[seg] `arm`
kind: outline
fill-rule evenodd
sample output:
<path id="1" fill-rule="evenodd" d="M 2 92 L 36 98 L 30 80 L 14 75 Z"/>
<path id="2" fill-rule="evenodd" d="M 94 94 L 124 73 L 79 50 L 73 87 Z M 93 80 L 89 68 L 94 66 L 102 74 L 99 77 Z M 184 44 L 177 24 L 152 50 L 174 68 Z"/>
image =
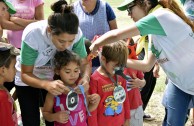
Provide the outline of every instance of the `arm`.
<path id="1" fill-rule="evenodd" d="M 51 122 L 56 121 L 60 123 L 67 123 L 68 121 L 68 113 L 66 111 L 62 111 L 55 113 L 53 113 L 54 100 L 54 96 L 52 94 L 48 93 L 46 97 L 46 99 L 44 105 L 43 112 L 43 116 L 47 121 Z"/>
<path id="2" fill-rule="evenodd" d="M 40 88 L 47 90 L 49 92 L 54 95 L 59 95 L 63 93 L 65 88 L 65 86 L 64 86 L 62 81 L 60 80 L 48 81 L 50 80 L 43 80 L 35 76 L 33 73 L 34 66 L 28 66 L 21 64 L 21 77 L 22 81 L 28 85 L 33 87 Z"/>
<path id="3" fill-rule="evenodd" d="M 3 30 L 0 24 L 0 38 L 1 38 L 3 34 Z"/>
<path id="4" fill-rule="evenodd" d="M 153 55 L 151 51 L 149 51 L 148 54 L 148 59 L 144 58 L 144 60 L 136 60 L 128 59 L 127 62 L 127 67 L 141 71 L 143 71 L 147 72 L 151 70 L 154 65 L 156 61 L 156 59 L 154 55 Z"/>
<path id="5" fill-rule="evenodd" d="M 53 81 L 45 80 L 41 79 L 37 77 L 33 74 L 34 66 L 36 60 L 39 54 L 38 51 L 31 47 L 25 42 L 23 40 L 22 44 L 21 55 L 21 77 L 22 81 L 28 85 L 33 86 L 31 87 L 41 88 L 46 90 L 51 93 L 51 94 L 56 95 L 62 94 L 65 88 L 62 81 L 58 80 Z"/>
<path id="6" fill-rule="evenodd" d="M 109 24 L 110 30 L 117 29 L 116 17 L 114 12 L 110 5 L 107 3 L 106 4 L 106 8 L 107 20 Z"/>
<path id="7" fill-rule="evenodd" d="M 159 74 L 160 68 L 160 67 L 158 63 L 159 62 L 156 62 L 153 70 L 153 76 L 157 78 L 161 77 L 160 76 Z"/>
<path id="8" fill-rule="evenodd" d="M 94 41 L 90 47 L 90 50 L 93 52 L 97 51 L 99 47 L 104 45 L 107 44 L 112 43 L 116 41 L 131 37 L 138 35 L 140 35 L 140 33 L 138 29 L 135 24 L 132 25 L 126 28 L 120 29 L 118 29 L 112 30 L 106 33 L 100 37 L 95 41 Z"/>
<path id="9" fill-rule="evenodd" d="M 6 12 L 4 16 L 1 20 L 1 24 L 3 29 L 12 30 L 22 30 L 25 28 L 22 26 L 18 25 L 11 21 L 10 20 L 10 15 L 7 11 L 7 14 Z"/>
<path id="10" fill-rule="evenodd" d="M 116 19 L 109 21 L 110 30 L 117 29 L 117 26 Z"/>
<path id="11" fill-rule="evenodd" d="M 89 63 L 87 59 L 87 54 L 85 46 L 85 39 L 82 35 L 80 28 L 78 33 L 80 36 L 79 40 L 74 44 L 72 50 L 76 53 L 82 58 L 81 67 L 82 78 L 79 82 L 78 84 L 82 84 L 84 86 L 84 90 L 87 91 L 88 91 L 89 87 L 90 76 L 91 74 L 92 69 L 90 64 Z M 81 92 L 78 86 L 75 89 L 76 92 L 80 94 Z"/>
<path id="12" fill-rule="evenodd" d="M 34 17 L 36 18 L 29 20 L 31 19 L 25 19 L 17 17 L 11 17 L 10 20 L 16 24 L 21 26 L 25 27 L 29 24 L 33 22 L 35 22 L 39 20 L 43 20 L 44 18 L 44 10 L 43 6 L 44 4 L 43 3 L 41 4 L 35 8 L 35 16 Z"/>
<path id="13" fill-rule="evenodd" d="M 95 94 L 97 93 L 89 95 L 88 96 L 88 102 L 89 100 L 88 107 L 89 111 L 91 112 L 97 109 L 98 105 L 100 101 L 100 97 L 99 94 Z"/>

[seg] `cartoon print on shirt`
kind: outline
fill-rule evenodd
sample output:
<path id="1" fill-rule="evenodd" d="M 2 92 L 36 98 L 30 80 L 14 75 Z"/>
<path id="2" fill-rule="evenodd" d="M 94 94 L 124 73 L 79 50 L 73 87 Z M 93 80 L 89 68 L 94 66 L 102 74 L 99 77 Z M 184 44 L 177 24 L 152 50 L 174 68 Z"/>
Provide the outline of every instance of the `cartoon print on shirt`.
<path id="1" fill-rule="evenodd" d="M 108 96 L 106 99 L 104 104 L 106 104 L 104 106 L 106 107 L 104 115 L 107 116 L 113 116 L 117 114 L 120 114 L 122 111 L 122 104 L 119 104 L 119 103 L 115 101 L 114 96 Z"/>

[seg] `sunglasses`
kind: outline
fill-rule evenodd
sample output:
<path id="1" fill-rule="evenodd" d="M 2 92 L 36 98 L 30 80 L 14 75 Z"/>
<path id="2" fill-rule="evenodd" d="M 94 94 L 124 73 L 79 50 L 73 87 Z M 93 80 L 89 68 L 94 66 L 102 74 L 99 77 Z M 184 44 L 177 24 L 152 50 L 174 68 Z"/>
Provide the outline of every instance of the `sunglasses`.
<path id="1" fill-rule="evenodd" d="M 132 12 L 132 8 L 137 5 L 133 2 L 134 3 L 130 3 L 127 8 L 128 14 L 131 14 Z"/>

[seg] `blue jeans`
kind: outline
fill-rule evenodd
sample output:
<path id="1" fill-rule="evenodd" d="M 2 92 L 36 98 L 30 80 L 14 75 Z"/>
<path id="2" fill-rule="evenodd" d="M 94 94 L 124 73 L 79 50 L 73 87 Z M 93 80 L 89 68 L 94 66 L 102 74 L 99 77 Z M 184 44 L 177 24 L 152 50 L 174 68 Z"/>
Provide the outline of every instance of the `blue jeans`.
<path id="1" fill-rule="evenodd" d="M 169 81 L 166 89 L 165 92 L 163 99 L 164 102 L 165 100 L 165 116 L 163 122 L 163 126 L 184 126 L 186 118 L 186 117 L 188 110 L 189 103 L 192 99 L 193 95 L 188 94 L 184 92 L 178 88 L 170 81 Z"/>

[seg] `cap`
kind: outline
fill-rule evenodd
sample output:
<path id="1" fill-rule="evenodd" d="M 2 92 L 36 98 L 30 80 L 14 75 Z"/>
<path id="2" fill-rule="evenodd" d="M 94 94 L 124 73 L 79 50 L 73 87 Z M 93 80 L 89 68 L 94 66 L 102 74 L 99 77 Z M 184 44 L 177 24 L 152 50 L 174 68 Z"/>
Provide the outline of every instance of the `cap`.
<path id="1" fill-rule="evenodd" d="M 118 10 L 123 11 L 127 10 L 127 5 L 134 1 L 135 0 L 125 0 L 124 2 L 120 4 L 117 8 Z"/>
<path id="2" fill-rule="evenodd" d="M 15 14 L 16 12 L 16 10 L 13 5 L 9 2 L 5 0 L 3 0 L 4 2 L 8 7 L 8 12 L 11 14 Z"/>
<path id="3" fill-rule="evenodd" d="M 20 54 L 20 50 L 13 46 L 13 45 L 6 43 L 0 42 L 0 52 L 10 50 L 10 54 L 12 55 L 16 55 L 16 56 Z"/>

